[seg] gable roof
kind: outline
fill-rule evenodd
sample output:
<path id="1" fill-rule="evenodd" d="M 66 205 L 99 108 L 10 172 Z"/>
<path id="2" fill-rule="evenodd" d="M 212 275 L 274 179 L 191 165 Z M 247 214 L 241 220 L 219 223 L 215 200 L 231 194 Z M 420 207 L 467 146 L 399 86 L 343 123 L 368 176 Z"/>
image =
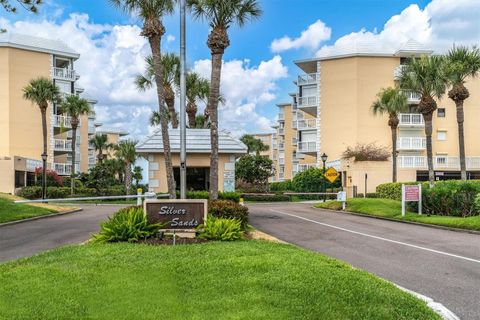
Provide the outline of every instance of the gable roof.
<path id="1" fill-rule="evenodd" d="M 81 56 L 62 41 L 21 34 L 6 32 L 0 34 L 0 47 L 9 47 L 33 51 L 48 53 L 77 59 Z"/>
<path id="2" fill-rule="evenodd" d="M 186 129 L 186 149 L 187 153 L 211 153 L 210 133 L 210 129 Z M 247 147 L 240 141 L 234 138 L 228 133 L 224 131 L 219 131 L 219 153 L 247 154 Z M 157 129 L 154 133 L 136 145 L 137 152 L 142 153 L 156 153 L 163 152 L 163 145 L 161 129 Z M 180 153 L 180 129 L 170 129 L 169 133 L 171 153 Z"/>

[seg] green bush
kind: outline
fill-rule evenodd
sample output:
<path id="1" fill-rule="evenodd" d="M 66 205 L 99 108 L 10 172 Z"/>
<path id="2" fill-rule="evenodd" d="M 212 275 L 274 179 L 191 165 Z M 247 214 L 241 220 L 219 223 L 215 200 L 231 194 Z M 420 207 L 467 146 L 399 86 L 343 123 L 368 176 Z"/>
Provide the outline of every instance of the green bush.
<path id="1" fill-rule="evenodd" d="M 218 218 L 236 219 L 236 220 L 240 221 L 242 229 L 246 229 L 248 222 L 248 208 L 232 201 L 228 200 L 215 200 L 209 202 L 208 209 L 208 213 L 212 216 Z"/>
<path id="2" fill-rule="evenodd" d="M 290 197 L 288 196 L 283 195 L 279 194 L 276 194 L 272 195 L 245 195 L 244 198 L 245 201 L 249 201 L 268 202 L 286 202 L 290 201 Z"/>
<path id="3" fill-rule="evenodd" d="M 241 239 L 243 235 L 243 231 L 242 226 L 240 221 L 235 219 L 230 219 L 210 217 L 205 221 L 205 223 L 197 227 L 198 233 L 198 237 L 204 239 L 213 240 L 228 241 L 232 241 Z"/>
<path id="4" fill-rule="evenodd" d="M 28 199 L 38 199 L 42 197 L 42 188 L 37 186 L 27 186 L 29 187 L 24 187 L 18 190 L 16 194 L 21 197 Z"/>
<path id="5" fill-rule="evenodd" d="M 281 192 L 292 191 L 294 190 L 292 181 L 290 180 L 285 180 L 287 181 L 278 182 L 274 182 L 270 183 L 270 191 L 279 191 Z"/>
<path id="6" fill-rule="evenodd" d="M 29 187 L 24 187 L 20 189 L 17 193 L 18 196 L 28 199 L 40 199 L 42 196 L 42 186 L 27 186 Z M 61 199 L 66 198 L 70 196 L 70 187 L 47 187 L 47 198 L 54 199 Z"/>
<path id="7" fill-rule="evenodd" d="M 476 195 L 474 202 L 474 208 L 476 215 L 480 215 L 480 193 Z"/>
<path id="8" fill-rule="evenodd" d="M 378 198 L 381 198 L 394 200 L 401 201 L 401 189 L 402 184 L 406 184 L 410 185 L 413 184 L 417 184 L 420 182 L 398 182 L 394 183 L 387 183 L 381 184 L 376 187 L 376 194 Z"/>
<path id="9" fill-rule="evenodd" d="M 139 240 L 151 238 L 157 234 L 162 227 L 162 224 L 149 224 L 146 215 L 141 207 L 128 207 L 130 208 L 125 208 L 118 211 L 106 221 L 102 222 L 101 225 L 100 232 L 93 236 L 93 242 L 138 242 Z"/>
<path id="10" fill-rule="evenodd" d="M 476 200 L 480 191 L 480 181 L 465 181 L 452 180 L 448 181 L 444 181 L 436 182 L 433 188 L 424 187 L 422 200 L 423 208 L 423 212 L 427 214 L 466 217 L 480 214 L 480 213 L 475 206 Z"/>
<path id="11" fill-rule="evenodd" d="M 341 186 L 341 179 L 337 179 L 334 183 L 330 183 L 323 175 L 323 169 L 311 168 L 295 175 L 292 181 L 292 185 L 295 192 L 321 192 L 325 181 L 325 188 L 329 189 L 333 188 L 337 188 Z"/>
<path id="12" fill-rule="evenodd" d="M 52 199 L 61 199 L 70 197 L 71 193 L 71 191 L 70 187 L 50 187 L 48 188 L 47 189 L 47 198 Z"/>
<path id="13" fill-rule="evenodd" d="M 378 198 L 378 197 L 377 193 L 367 193 L 366 196 L 366 198 Z"/>
<path id="14" fill-rule="evenodd" d="M 240 194 L 236 192 L 219 192 L 219 199 L 224 200 L 229 200 L 233 201 L 237 203 L 239 203 L 240 199 Z"/>
<path id="15" fill-rule="evenodd" d="M 240 201 L 240 194 L 236 192 L 219 192 L 218 194 L 218 198 L 222 200 L 229 200 L 233 201 L 237 203 Z M 209 199 L 209 192 L 207 191 L 188 191 L 187 194 L 187 199 Z M 180 193 L 181 192 L 177 191 L 177 198 L 180 198 Z"/>

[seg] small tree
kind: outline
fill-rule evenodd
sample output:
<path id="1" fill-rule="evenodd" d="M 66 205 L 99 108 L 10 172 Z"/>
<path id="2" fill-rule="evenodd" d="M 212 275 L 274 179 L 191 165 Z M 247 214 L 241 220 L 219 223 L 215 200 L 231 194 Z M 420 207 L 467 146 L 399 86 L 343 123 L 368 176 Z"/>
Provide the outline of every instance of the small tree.
<path id="1" fill-rule="evenodd" d="M 104 150 L 105 151 L 114 147 L 112 144 L 108 143 L 108 136 L 105 134 L 97 134 L 93 137 L 89 141 L 93 146 L 95 150 L 97 153 L 97 158 L 99 163 L 102 163 L 105 158 Z"/>
<path id="2" fill-rule="evenodd" d="M 116 148 L 116 156 L 124 161 L 125 165 L 125 184 L 126 194 L 129 195 L 131 190 L 132 178 L 132 166 L 138 158 L 140 156 L 136 152 L 135 147 L 136 141 L 129 140 L 125 140 L 120 142 Z"/>
<path id="3" fill-rule="evenodd" d="M 378 146 L 374 143 L 370 144 L 358 144 L 354 147 L 349 147 L 343 152 L 342 159 L 348 159 L 352 158 L 356 161 L 387 161 L 390 155 L 388 149 L 382 146 Z"/>
<path id="4" fill-rule="evenodd" d="M 269 146 L 264 144 L 260 139 L 258 139 L 251 135 L 247 134 L 244 134 L 240 139 L 247 147 L 247 153 L 255 152 L 257 156 L 258 155 L 263 151 L 267 151 L 269 150 Z"/>
<path id="5" fill-rule="evenodd" d="M 139 182 L 143 179 L 143 175 L 142 174 L 143 168 L 139 166 L 135 166 L 133 170 L 133 179 L 135 180 L 136 188 L 138 188 L 140 183 Z"/>
<path id="6" fill-rule="evenodd" d="M 297 192 L 318 192 L 322 191 L 322 187 L 325 183 L 326 188 L 340 187 L 340 179 L 337 179 L 333 184 L 328 181 L 324 176 L 323 169 L 317 168 L 311 168 L 295 175 L 292 182 L 293 189 Z"/>
<path id="7" fill-rule="evenodd" d="M 268 185 L 268 179 L 274 175 L 275 171 L 272 160 L 265 156 L 255 155 L 245 155 L 240 158 L 236 164 L 236 169 L 235 174 L 237 180 L 241 180 L 255 185 L 259 187 L 264 187 Z"/>

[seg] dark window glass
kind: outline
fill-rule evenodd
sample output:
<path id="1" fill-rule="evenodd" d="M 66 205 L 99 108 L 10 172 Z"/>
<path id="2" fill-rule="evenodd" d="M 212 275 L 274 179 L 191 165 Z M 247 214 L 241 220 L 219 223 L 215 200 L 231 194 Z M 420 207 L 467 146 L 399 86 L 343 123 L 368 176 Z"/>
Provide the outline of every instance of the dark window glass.
<path id="1" fill-rule="evenodd" d="M 437 111 L 437 115 L 438 117 L 442 117 L 442 118 L 446 116 L 446 109 L 444 108 L 438 108 Z"/>
<path id="2" fill-rule="evenodd" d="M 15 171 L 15 188 L 25 187 L 25 172 L 23 171 Z"/>
<path id="3" fill-rule="evenodd" d="M 27 186 L 34 186 L 35 184 L 35 173 L 33 172 L 27 172 Z"/>

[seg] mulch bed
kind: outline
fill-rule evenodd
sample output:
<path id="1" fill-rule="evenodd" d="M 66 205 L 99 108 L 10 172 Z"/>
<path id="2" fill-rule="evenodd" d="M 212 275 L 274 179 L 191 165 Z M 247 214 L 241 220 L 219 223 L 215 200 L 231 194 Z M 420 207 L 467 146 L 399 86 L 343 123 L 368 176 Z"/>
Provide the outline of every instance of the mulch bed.
<path id="1" fill-rule="evenodd" d="M 140 241 L 138 242 L 141 243 L 151 245 L 173 245 L 173 238 L 169 237 L 167 238 L 156 238 L 148 239 Z M 205 239 L 193 238 L 183 238 L 177 237 L 175 243 L 175 245 L 180 245 L 195 244 L 208 242 L 209 240 Z"/>

